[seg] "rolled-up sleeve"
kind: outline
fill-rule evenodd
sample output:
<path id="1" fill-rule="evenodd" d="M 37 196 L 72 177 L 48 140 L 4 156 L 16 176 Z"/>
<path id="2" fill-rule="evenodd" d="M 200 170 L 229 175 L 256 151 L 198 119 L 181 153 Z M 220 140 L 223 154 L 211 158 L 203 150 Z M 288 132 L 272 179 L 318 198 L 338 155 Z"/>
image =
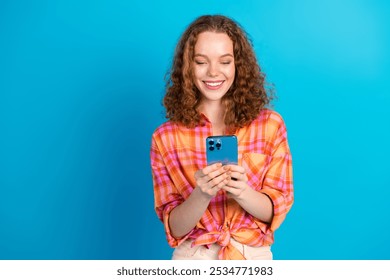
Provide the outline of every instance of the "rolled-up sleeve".
<path id="1" fill-rule="evenodd" d="M 163 222 L 168 244 L 172 247 L 176 247 L 189 237 L 188 236 L 193 232 L 191 230 L 187 235 L 177 239 L 172 236 L 169 225 L 169 218 L 170 212 L 184 201 L 184 199 L 177 190 L 169 174 L 167 165 L 164 159 L 163 153 L 160 149 L 158 140 L 153 135 L 150 153 L 152 174 L 154 191 L 154 202 L 155 210 L 159 219 Z"/>
<path id="2" fill-rule="evenodd" d="M 286 217 L 287 214 L 291 208 L 294 200 L 293 185 L 292 162 L 292 158 L 287 140 L 287 131 L 284 123 L 280 118 L 279 126 L 273 139 L 274 147 L 270 163 L 265 175 L 261 192 L 267 195 L 272 200 L 274 213 L 272 221 L 268 228 L 272 231 L 274 231 L 279 227 Z"/>

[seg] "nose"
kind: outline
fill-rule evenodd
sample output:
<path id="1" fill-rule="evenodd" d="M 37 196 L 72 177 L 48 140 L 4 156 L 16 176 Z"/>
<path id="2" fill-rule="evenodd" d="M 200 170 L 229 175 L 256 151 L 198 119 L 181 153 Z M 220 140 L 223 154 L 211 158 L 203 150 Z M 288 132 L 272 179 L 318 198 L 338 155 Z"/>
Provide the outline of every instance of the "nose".
<path id="1" fill-rule="evenodd" d="M 218 76 L 218 68 L 216 64 L 214 63 L 210 63 L 208 68 L 207 75 L 211 77 L 215 77 Z"/>

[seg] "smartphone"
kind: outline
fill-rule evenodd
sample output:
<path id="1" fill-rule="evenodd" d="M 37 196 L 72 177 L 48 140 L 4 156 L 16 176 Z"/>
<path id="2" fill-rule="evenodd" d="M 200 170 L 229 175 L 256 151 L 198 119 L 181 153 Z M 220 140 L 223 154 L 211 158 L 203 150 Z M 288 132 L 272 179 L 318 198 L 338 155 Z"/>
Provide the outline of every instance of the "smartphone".
<path id="1" fill-rule="evenodd" d="M 210 136 L 206 138 L 206 151 L 207 165 L 220 162 L 224 165 L 229 164 L 238 164 L 238 146 L 237 137 L 234 135 L 224 135 L 222 136 Z"/>

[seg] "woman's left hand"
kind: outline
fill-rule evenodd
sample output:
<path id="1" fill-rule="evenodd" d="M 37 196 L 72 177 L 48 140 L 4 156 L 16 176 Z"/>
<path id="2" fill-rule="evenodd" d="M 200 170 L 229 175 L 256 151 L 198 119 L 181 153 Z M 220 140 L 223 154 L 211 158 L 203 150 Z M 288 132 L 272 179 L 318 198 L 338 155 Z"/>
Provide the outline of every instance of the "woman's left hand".
<path id="1" fill-rule="evenodd" d="M 256 218 L 266 223 L 271 223 L 273 216 L 273 204 L 270 198 L 265 194 L 257 191 L 248 185 L 248 181 L 247 172 L 245 168 L 241 166 L 235 165 L 229 165 L 230 170 L 227 171 L 228 175 L 230 178 L 225 185 L 221 188 L 226 191 L 227 197 L 234 199 L 241 207 L 251 215 Z"/>
<path id="2" fill-rule="evenodd" d="M 228 173 L 230 177 L 231 178 L 223 188 L 227 193 L 228 197 L 231 197 L 235 199 L 240 197 L 241 194 L 249 187 L 247 183 L 248 182 L 248 178 L 246 174 L 246 170 L 244 167 L 237 165 L 228 165 L 229 169 Z"/>

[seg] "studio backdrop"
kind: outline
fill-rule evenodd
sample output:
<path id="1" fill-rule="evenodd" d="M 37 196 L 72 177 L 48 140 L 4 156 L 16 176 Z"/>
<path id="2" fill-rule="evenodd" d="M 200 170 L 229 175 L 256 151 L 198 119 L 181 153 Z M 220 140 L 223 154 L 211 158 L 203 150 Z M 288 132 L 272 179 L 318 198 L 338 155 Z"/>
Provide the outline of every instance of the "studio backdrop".
<path id="1" fill-rule="evenodd" d="M 294 169 L 295 202 L 290 213 L 276 234 L 273 249 L 275 259 L 390 259 L 390 181 L 389 177 L 390 141 L 390 87 L 388 82 L 390 71 L 390 3 L 381 0 L 279 1 L 135 1 L 113 0 L 77 1 L 73 0 L 31 1 L 16 0 L 0 2 L 0 259 L 170 259 L 172 251 L 166 241 L 162 224 L 155 215 L 149 152 L 152 133 L 165 119 L 161 101 L 164 94 L 164 77 L 170 65 L 176 43 L 186 26 L 198 16 L 206 14 L 223 14 L 237 20 L 249 34 L 268 83 L 273 84 L 278 97 L 273 103 L 273 109 L 279 112 L 286 122 Z"/>

